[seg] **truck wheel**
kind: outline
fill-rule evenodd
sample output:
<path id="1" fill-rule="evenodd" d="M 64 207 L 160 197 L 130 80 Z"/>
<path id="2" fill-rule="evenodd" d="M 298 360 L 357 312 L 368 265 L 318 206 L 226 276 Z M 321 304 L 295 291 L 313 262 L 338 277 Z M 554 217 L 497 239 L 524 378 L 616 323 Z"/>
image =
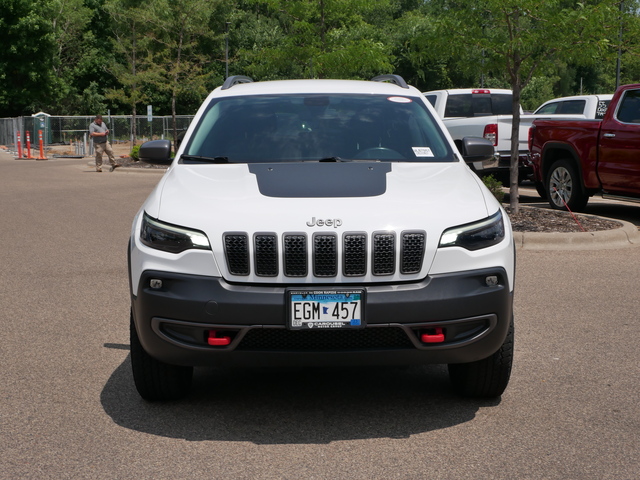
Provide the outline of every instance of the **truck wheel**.
<path id="1" fill-rule="evenodd" d="M 512 318 L 507 336 L 502 346 L 491 356 L 482 360 L 468 363 L 448 365 L 449 377 L 454 390 L 458 394 L 466 397 L 483 398 L 492 398 L 500 396 L 507 387 L 510 377 L 513 359 L 514 339 L 514 324 Z"/>
<path id="2" fill-rule="evenodd" d="M 562 210 L 582 211 L 588 202 L 588 196 L 583 193 L 580 178 L 574 165 L 568 160 L 563 159 L 555 162 L 552 166 L 547 177 L 546 190 L 548 193 L 548 201 L 552 208 Z"/>
<path id="3" fill-rule="evenodd" d="M 160 401 L 180 399 L 187 395 L 190 390 L 193 372 L 193 367 L 175 366 L 156 360 L 145 351 L 140 342 L 133 320 L 133 316 L 131 313 L 130 327 L 131 362 L 135 386 L 138 392 L 143 399 L 150 401 Z"/>

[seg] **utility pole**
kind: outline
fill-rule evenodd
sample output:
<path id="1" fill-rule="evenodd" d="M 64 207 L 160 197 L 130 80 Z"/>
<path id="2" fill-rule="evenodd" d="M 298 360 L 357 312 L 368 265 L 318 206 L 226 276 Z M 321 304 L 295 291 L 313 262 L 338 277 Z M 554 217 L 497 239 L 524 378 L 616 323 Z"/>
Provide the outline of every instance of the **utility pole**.
<path id="1" fill-rule="evenodd" d="M 621 80 L 621 49 L 623 33 L 623 24 L 622 20 L 623 12 L 623 0 L 620 0 L 620 4 L 619 8 L 620 10 L 620 14 L 619 21 L 620 19 L 619 33 L 618 54 L 617 58 L 616 71 L 616 90 L 620 86 Z"/>
<path id="2" fill-rule="evenodd" d="M 230 22 L 226 22 L 225 35 L 225 79 L 229 77 L 229 61 L 228 57 L 229 43 L 228 38 L 229 28 Z"/>

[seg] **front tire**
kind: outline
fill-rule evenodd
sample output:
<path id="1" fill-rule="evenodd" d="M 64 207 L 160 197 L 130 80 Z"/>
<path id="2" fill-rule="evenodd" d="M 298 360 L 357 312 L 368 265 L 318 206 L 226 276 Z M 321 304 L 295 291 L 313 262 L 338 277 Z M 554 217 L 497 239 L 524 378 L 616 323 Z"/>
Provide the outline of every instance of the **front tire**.
<path id="1" fill-rule="evenodd" d="M 582 211 L 588 202 L 588 197 L 583 191 L 580 178 L 577 169 L 573 163 L 565 159 L 561 159 L 552 164 L 547 177 L 546 189 L 550 206 L 555 209 L 561 210 Z"/>
<path id="2" fill-rule="evenodd" d="M 155 359 L 146 352 L 140 342 L 133 319 L 133 315 L 131 312 L 130 325 L 130 339 L 132 371 L 136 388 L 141 397 L 148 401 L 160 401 L 175 400 L 185 397 L 189 392 L 191 385 L 193 373 L 193 367 L 170 365 Z"/>
<path id="3" fill-rule="evenodd" d="M 482 398 L 492 398 L 499 397 L 505 390 L 509 382 L 513 362 L 514 340 L 514 324 L 512 318 L 505 341 L 495 353 L 489 357 L 478 361 L 460 364 L 449 364 L 448 368 L 450 381 L 455 392 L 463 397 Z"/>

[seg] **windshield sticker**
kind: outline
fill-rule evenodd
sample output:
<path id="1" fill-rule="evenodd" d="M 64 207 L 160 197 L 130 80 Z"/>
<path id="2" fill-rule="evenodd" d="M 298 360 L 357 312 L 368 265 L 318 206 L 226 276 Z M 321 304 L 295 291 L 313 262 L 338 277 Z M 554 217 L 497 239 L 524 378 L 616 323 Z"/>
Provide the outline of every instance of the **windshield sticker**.
<path id="1" fill-rule="evenodd" d="M 397 103 L 412 103 L 412 101 L 410 98 L 393 96 L 394 97 L 388 97 L 387 100 Z"/>
<path id="2" fill-rule="evenodd" d="M 429 147 L 412 147 L 414 153 L 416 157 L 434 157 L 434 155 L 432 151 Z"/>

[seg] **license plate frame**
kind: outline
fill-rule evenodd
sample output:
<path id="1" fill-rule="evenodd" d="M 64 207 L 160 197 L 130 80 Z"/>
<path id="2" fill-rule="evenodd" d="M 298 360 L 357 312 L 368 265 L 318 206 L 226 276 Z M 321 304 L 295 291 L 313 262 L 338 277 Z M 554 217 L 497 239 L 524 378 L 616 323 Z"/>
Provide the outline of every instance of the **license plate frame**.
<path id="1" fill-rule="evenodd" d="M 292 330 L 361 329 L 366 326 L 364 315 L 365 307 L 365 290 L 361 288 L 341 288 L 335 289 L 330 288 L 326 289 L 289 289 L 286 296 L 287 308 L 287 328 Z"/>

